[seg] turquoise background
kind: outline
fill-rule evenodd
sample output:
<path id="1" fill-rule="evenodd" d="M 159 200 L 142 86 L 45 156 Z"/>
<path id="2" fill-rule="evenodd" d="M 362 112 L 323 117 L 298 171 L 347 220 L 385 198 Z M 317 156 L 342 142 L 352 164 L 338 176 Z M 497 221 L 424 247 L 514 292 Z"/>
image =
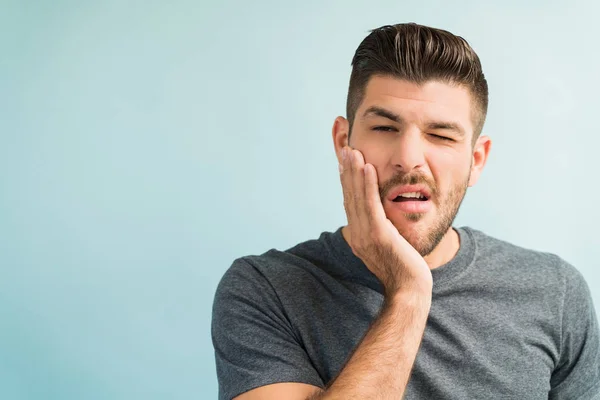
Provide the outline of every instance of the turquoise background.
<path id="1" fill-rule="evenodd" d="M 598 2 L 437 1 L 421 2 L 381 1 L 237 1 L 0 1 L 0 399 L 216 399 L 217 385 L 210 331 L 211 306 L 216 285 L 234 258 L 275 248 L 284 249 L 346 223 L 331 135 L 332 119 L 343 114 L 352 54 L 370 29 L 386 24 L 412 21 L 446 29 L 466 38 L 480 55 L 490 88 L 490 110 L 484 132 L 494 139 L 490 159 L 479 183 L 469 190 L 455 224 L 470 226 L 525 247 L 554 252 L 576 266 L 586 276 L 596 304 L 600 304 L 599 175 L 600 132 L 597 124 L 600 58 L 596 50 L 600 33 Z"/>

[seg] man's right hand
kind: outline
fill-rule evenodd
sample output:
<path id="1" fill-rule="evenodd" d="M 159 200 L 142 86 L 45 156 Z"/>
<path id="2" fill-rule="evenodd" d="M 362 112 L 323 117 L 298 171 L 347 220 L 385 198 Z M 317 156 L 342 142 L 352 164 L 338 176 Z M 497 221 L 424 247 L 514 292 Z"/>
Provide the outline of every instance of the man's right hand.
<path id="1" fill-rule="evenodd" d="M 377 173 L 375 167 L 371 164 L 365 163 L 362 153 L 358 150 L 345 146 L 342 151 L 343 162 L 340 166 L 340 174 L 344 198 L 344 206 L 348 220 L 349 244 L 354 254 L 361 259 L 383 284 L 386 298 L 392 297 L 400 292 L 418 290 L 430 294 L 433 282 L 431 272 L 427 263 L 414 247 L 401 235 L 391 221 L 387 218 L 380 198 Z"/>

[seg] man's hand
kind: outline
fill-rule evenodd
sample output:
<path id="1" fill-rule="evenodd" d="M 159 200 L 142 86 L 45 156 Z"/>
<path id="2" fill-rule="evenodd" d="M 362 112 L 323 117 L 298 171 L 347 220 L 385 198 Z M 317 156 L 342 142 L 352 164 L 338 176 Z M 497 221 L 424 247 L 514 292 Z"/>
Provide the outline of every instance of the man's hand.
<path id="1" fill-rule="evenodd" d="M 342 151 L 343 161 L 340 167 L 340 172 L 344 198 L 344 205 L 348 221 L 349 244 L 353 251 L 378 278 L 384 286 L 386 299 L 392 297 L 399 292 L 415 290 L 423 290 L 431 292 L 433 282 L 431 272 L 425 260 L 408 242 L 386 216 L 379 194 L 378 179 L 375 167 L 371 164 L 365 164 L 363 154 L 359 151 L 346 146 Z"/>

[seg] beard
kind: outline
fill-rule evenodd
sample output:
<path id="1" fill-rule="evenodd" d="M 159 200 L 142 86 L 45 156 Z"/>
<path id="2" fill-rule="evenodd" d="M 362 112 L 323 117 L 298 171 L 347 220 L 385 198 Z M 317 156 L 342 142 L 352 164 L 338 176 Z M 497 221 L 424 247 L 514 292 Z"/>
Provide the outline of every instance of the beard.
<path id="1" fill-rule="evenodd" d="M 458 182 L 445 194 L 440 193 L 436 189 L 434 185 L 430 184 L 430 180 L 424 177 L 416 175 L 391 178 L 380 190 L 381 199 L 385 199 L 384 195 L 388 190 L 397 185 L 403 185 L 426 184 L 431 190 L 432 195 L 430 200 L 434 203 L 436 214 L 432 216 L 427 213 L 402 213 L 405 219 L 413 223 L 415 223 L 428 218 L 433 219 L 427 226 L 420 226 L 415 224 L 411 227 L 400 221 L 396 222 L 390 219 L 393 224 L 401 235 L 417 250 L 422 257 L 429 255 L 437 247 L 449 230 L 455 219 L 467 191 L 471 168 L 469 168 L 469 173 L 465 180 Z"/>

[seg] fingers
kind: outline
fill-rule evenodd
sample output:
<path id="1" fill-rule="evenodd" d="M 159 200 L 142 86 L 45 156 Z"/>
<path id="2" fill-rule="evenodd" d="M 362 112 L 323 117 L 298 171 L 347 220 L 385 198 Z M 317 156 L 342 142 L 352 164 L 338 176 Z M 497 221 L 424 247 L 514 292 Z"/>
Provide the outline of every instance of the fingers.
<path id="1" fill-rule="evenodd" d="M 358 221 L 356 210 L 356 202 L 357 200 L 355 196 L 353 164 L 352 149 L 346 145 L 342 150 L 342 162 L 340 171 L 342 176 L 340 176 L 342 185 L 344 201 L 344 207 L 346 212 L 350 234 L 354 231 L 356 232 Z"/>
<path id="2" fill-rule="evenodd" d="M 349 225 L 354 219 L 354 212 L 352 195 L 353 183 L 352 176 L 351 165 L 348 160 L 349 159 L 348 154 L 345 147 L 342 151 L 342 161 L 340 165 L 340 178 L 342 186 L 344 205 Z"/>
<path id="3" fill-rule="evenodd" d="M 377 221 L 385 221 L 387 217 L 386 217 L 385 213 L 379 192 L 379 189 L 377 173 L 375 167 L 371 164 L 365 164 L 364 170 L 365 180 L 365 197 L 366 209 L 368 210 L 367 215 L 370 219 L 370 224 L 372 227 L 377 225 Z"/>
<path id="4" fill-rule="evenodd" d="M 364 166 L 365 164 L 363 154 L 358 150 L 351 149 L 351 155 L 352 173 L 353 181 L 353 187 L 352 191 L 353 197 L 353 202 L 355 210 L 355 215 L 360 232 L 369 232 L 369 220 L 367 207 L 365 200 L 365 185 Z"/>
<path id="5" fill-rule="evenodd" d="M 369 232 L 370 228 L 370 220 L 369 211 L 366 203 L 365 190 L 364 158 L 361 152 L 347 146 L 343 149 L 348 151 L 342 165 L 341 178 L 344 194 L 344 202 L 350 230 L 358 235 L 362 232 Z"/>

